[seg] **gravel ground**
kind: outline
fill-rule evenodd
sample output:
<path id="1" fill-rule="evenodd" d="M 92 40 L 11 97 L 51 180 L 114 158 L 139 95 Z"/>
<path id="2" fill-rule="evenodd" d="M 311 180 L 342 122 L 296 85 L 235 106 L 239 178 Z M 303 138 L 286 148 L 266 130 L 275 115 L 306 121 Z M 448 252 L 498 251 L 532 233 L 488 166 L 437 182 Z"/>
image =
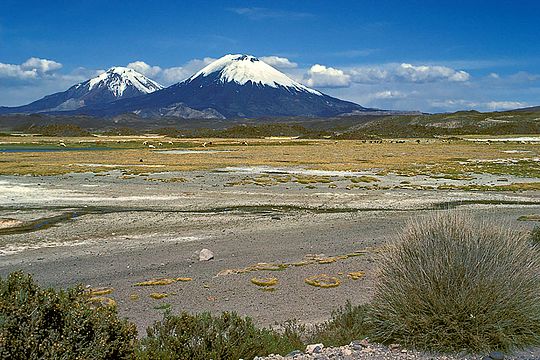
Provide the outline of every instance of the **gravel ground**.
<path id="1" fill-rule="evenodd" d="M 162 317 L 162 309 L 168 307 L 173 311 L 210 312 L 234 311 L 250 316 L 261 326 L 293 319 L 309 325 L 328 319 L 332 311 L 350 300 L 354 303 L 369 302 L 376 276 L 372 250 L 394 238 L 410 218 L 420 216 L 431 211 L 459 206 L 477 217 L 491 217 L 494 221 L 525 229 L 531 229 L 535 222 L 517 221 L 518 216 L 540 213 L 540 194 L 536 192 L 514 193 L 408 190 L 404 189 L 380 190 L 329 188 L 327 184 L 314 184 L 314 188 L 288 183 L 267 187 L 248 185 L 230 187 L 223 185 L 243 178 L 245 174 L 221 172 L 198 172 L 162 174 L 155 177 L 185 177 L 187 182 L 149 181 L 142 177 L 121 179 L 119 173 L 112 172 L 104 176 L 96 176 L 92 173 L 45 177 L 0 176 L 0 217 L 30 222 L 46 218 L 42 226 L 22 233 L 0 234 L 0 276 L 4 277 L 16 269 L 31 272 L 40 284 L 59 288 L 79 284 L 92 287 L 111 287 L 121 315 L 136 323 L 142 336 L 146 327 Z M 365 348 L 324 349 L 321 354 L 297 356 L 298 359 L 334 358 L 355 359 L 418 359 L 441 358 L 393 350 L 371 344 Z M 324 257 L 349 254 L 360 250 L 365 251 L 364 255 L 331 262 L 289 267 L 283 271 L 261 271 L 219 276 L 223 270 L 244 268 L 259 263 L 290 263 L 304 261 L 309 254 Z M 323 273 L 339 278 L 342 285 L 331 289 L 316 288 L 304 283 L 306 277 Z M 134 283 L 158 277 L 192 277 L 193 281 L 153 287 L 135 287 Z M 263 291 L 249 281 L 255 277 L 277 277 L 279 282 L 274 292 Z M 216 258 L 207 262 L 198 262 L 197 252 L 204 248 L 212 249 Z M 346 276 L 352 271 L 362 271 L 366 276 L 355 281 Z M 75 215 L 52 224 L 47 220 L 66 213 Z M 153 292 L 167 293 L 168 297 L 157 301 L 148 296 Z M 520 359 L 539 359 L 525 354 Z"/>

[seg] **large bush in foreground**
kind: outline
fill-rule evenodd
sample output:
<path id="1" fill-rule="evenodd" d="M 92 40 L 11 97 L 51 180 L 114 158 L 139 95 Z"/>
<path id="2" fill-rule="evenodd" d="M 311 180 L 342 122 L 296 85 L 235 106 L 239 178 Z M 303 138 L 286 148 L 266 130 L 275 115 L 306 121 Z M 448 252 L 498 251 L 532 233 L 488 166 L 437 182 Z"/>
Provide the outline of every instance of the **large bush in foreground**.
<path id="1" fill-rule="evenodd" d="M 214 316 L 207 312 L 193 315 L 183 312 L 177 316 L 166 312 L 163 319 L 147 329 L 147 337 L 141 340 L 138 355 L 138 359 L 189 359 L 198 360 L 215 359 L 251 359 L 257 356 L 267 355 L 271 353 L 286 353 L 304 346 L 293 326 L 286 326 L 284 330 L 279 332 L 269 329 L 255 327 L 250 318 L 238 316 L 234 313 L 225 312 L 218 316 Z"/>
<path id="2" fill-rule="evenodd" d="M 481 351 L 497 349 L 506 350 L 540 343 L 540 258 L 527 237 L 506 227 L 498 227 L 488 223 L 474 220 L 464 214 L 452 213 L 434 214 L 427 218 L 410 223 L 398 242 L 390 245 L 382 252 L 379 279 L 372 305 L 370 320 L 374 339 L 385 342 L 397 342 L 407 346 L 438 351 Z"/>
<path id="3" fill-rule="evenodd" d="M 50 289 L 42 289 L 33 281 L 31 276 L 18 272 L 13 272 L 5 279 L 0 278 L 0 358 L 17 360 L 48 359 L 129 359 L 134 357 L 134 342 L 136 338 L 136 330 L 134 325 L 118 318 L 114 307 L 101 307 L 95 308 L 88 303 L 88 298 L 79 287 L 65 291 L 57 291 Z"/>

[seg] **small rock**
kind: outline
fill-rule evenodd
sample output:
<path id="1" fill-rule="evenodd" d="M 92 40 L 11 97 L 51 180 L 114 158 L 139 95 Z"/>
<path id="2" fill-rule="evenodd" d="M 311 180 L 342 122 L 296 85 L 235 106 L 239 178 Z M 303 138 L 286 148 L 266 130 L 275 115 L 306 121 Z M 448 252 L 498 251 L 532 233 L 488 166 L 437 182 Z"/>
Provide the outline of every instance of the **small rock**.
<path id="1" fill-rule="evenodd" d="M 390 344 L 388 347 L 390 351 L 396 351 L 400 349 L 402 347 L 398 344 Z"/>
<path id="2" fill-rule="evenodd" d="M 504 354 L 502 352 L 498 351 L 494 351 L 489 354 L 489 358 L 495 360 L 504 360 Z"/>
<path id="3" fill-rule="evenodd" d="M 304 354 L 301 352 L 303 351 L 297 350 L 293 350 L 293 351 L 287 354 L 286 357 L 293 357 Z"/>
<path id="4" fill-rule="evenodd" d="M 202 249 L 199 253 L 199 261 L 208 261 L 214 259 L 214 255 L 213 252 L 208 249 Z"/>
<path id="5" fill-rule="evenodd" d="M 308 354 L 313 354 L 320 353 L 324 347 L 325 346 L 321 343 L 317 344 L 313 344 L 307 345 L 306 350 L 305 352 Z"/>
<path id="6" fill-rule="evenodd" d="M 344 348 L 342 351 L 342 355 L 345 356 L 351 356 L 353 352 L 352 351 L 352 350 L 348 348 Z"/>
<path id="7" fill-rule="evenodd" d="M 353 340 L 349 345 L 352 349 L 357 350 L 361 350 L 366 347 L 368 346 L 367 339 L 365 343 L 364 341 L 365 339 L 361 341 L 357 340 Z"/>

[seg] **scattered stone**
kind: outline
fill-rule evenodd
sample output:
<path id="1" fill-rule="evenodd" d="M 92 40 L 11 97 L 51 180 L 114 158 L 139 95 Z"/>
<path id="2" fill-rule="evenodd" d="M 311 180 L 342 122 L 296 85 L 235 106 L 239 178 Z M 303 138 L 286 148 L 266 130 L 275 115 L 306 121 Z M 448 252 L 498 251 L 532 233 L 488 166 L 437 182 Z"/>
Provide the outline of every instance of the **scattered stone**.
<path id="1" fill-rule="evenodd" d="M 353 349 L 356 350 L 361 350 L 369 346 L 369 344 L 366 339 L 362 340 L 353 340 L 350 344 L 349 346 Z"/>
<path id="2" fill-rule="evenodd" d="M 316 354 L 321 352 L 324 347 L 325 346 L 321 343 L 317 344 L 313 344 L 307 345 L 306 350 L 305 352 L 308 354 Z"/>
<path id="3" fill-rule="evenodd" d="M 298 350 L 293 350 L 293 351 L 287 354 L 286 357 L 294 357 L 300 355 L 304 354 L 303 353 L 302 351 Z"/>
<path id="4" fill-rule="evenodd" d="M 398 344 L 390 344 L 388 347 L 390 351 L 396 351 L 400 349 L 402 347 Z"/>
<path id="5" fill-rule="evenodd" d="M 504 354 L 502 352 L 498 351 L 494 351 L 489 354 L 489 358 L 493 360 L 504 360 Z"/>
<path id="6" fill-rule="evenodd" d="M 214 255 L 213 252 L 208 249 L 202 249 L 199 253 L 199 261 L 208 261 L 214 259 Z"/>

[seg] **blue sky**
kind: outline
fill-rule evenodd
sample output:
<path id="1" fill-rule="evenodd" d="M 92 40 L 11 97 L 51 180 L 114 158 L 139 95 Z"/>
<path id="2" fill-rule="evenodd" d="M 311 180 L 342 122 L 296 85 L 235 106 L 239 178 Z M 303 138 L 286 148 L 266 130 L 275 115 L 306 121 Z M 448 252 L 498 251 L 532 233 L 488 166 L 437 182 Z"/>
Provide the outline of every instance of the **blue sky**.
<path id="1" fill-rule="evenodd" d="M 261 57 L 295 79 L 329 94 L 372 107 L 438 112 L 465 109 L 493 110 L 540 104 L 540 3 L 536 1 L 333 1 L 315 0 L 281 1 L 100 1 L 21 1 L 3 0 L 0 4 L 0 105 L 20 105 L 56 91 L 61 91 L 112 66 L 131 66 L 165 85 L 180 81 L 212 60 L 228 53 L 246 53 Z"/>

